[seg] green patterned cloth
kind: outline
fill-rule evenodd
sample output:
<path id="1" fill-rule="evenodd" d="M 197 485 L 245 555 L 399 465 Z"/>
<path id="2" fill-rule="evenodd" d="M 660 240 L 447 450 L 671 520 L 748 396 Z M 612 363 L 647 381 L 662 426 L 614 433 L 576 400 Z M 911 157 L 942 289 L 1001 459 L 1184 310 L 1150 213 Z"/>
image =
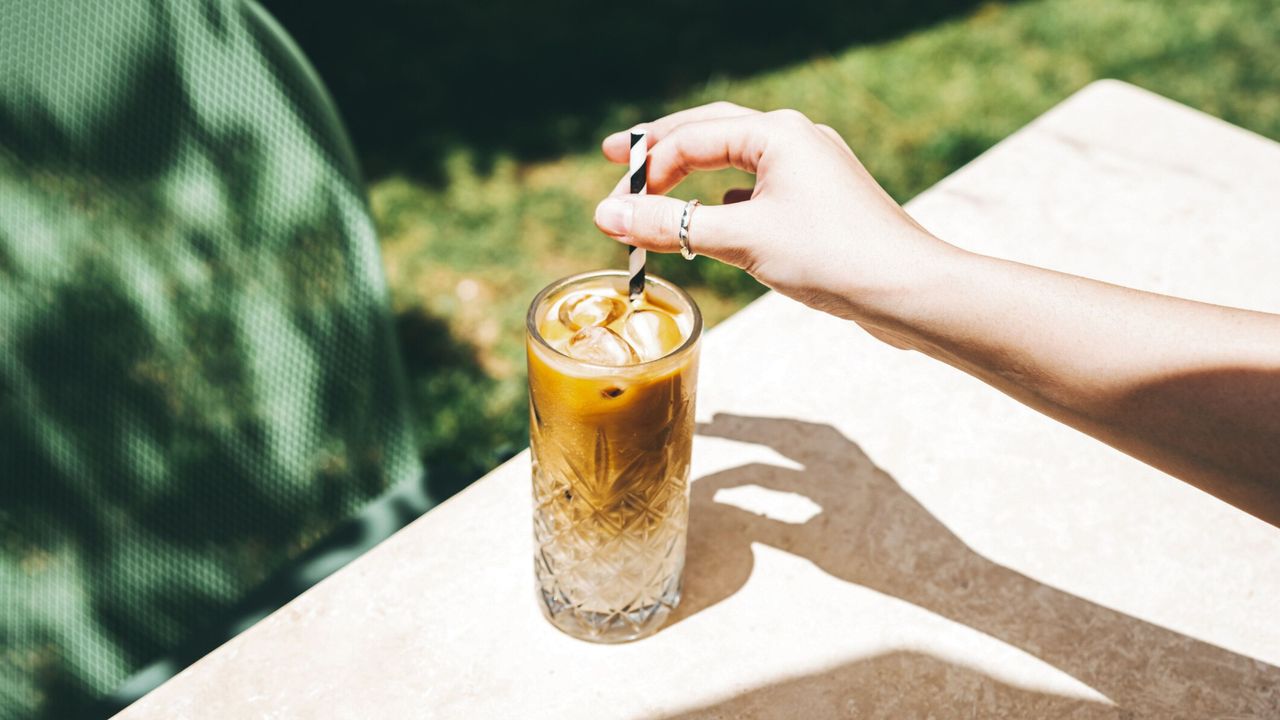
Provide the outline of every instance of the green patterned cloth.
<path id="1" fill-rule="evenodd" d="M 233 0 L 5 0 L 0 15 L 0 717 L 68 716 L 227 611 L 373 498 L 397 484 L 420 482 L 422 472 L 413 444 L 376 241 L 349 146 L 326 94 L 299 52 L 259 6 Z"/>

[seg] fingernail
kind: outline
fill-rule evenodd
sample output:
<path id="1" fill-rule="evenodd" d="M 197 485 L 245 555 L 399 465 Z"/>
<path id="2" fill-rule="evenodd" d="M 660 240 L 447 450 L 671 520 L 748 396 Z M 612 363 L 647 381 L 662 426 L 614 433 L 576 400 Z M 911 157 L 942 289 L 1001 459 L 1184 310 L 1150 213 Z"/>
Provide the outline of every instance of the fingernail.
<path id="1" fill-rule="evenodd" d="M 632 204 L 625 200 L 614 197 L 604 199 L 597 207 L 595 213 L 595 222 L 602 231 L 612 236 L 618 237 L 627 235 L 631 227 L 633 211 Z"/>

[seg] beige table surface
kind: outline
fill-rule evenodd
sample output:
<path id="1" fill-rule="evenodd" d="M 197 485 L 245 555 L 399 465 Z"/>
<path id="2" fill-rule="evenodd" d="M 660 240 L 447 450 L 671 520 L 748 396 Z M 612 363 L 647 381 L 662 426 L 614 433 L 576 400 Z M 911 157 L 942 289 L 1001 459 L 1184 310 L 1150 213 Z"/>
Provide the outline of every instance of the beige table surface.
<path id="1" fill-rule="evenodd" d="M 771 293 L 719 326 L 706 337 L 697 411 L 704 426 L 694 448 L 692 513 L 685 599 L 674 621 L 650 639 L 619 646 L 596 646 L 561 635 L 538 615 L 532 578 L 529 461 L 523 453 L 124 711 L 125 718 L 409 718 L 1280 717 L 1280 531 L 1036 413 L 946 366 L 878 344 L 856 328 Z M 927 228 L 966 248 L 1149 290 L 1280 312 L 1280 145 L 1131 86 L 1104 81 L 1089 86 L 915 200 L 908 208 Z"/>

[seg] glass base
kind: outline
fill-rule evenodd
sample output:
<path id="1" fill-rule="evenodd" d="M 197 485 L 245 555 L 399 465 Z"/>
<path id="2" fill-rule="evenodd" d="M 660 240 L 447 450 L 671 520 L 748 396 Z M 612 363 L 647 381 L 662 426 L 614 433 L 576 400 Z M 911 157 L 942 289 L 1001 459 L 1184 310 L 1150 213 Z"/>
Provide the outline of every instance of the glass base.
<path id="1" fill-rule="evenodd" d="M 681 581 L 677 575 L 657 602 L 627 611 L 608 613 L 590 611 L 565 603 L 562 598 L 553 597 L 539 589 L 539 605 L 544 615 L 553 626 L 572 637 L 587 641 L 606 644 L 627 642 L 647 637 L 658 631 L 679 603 L 681 595 Z"/>

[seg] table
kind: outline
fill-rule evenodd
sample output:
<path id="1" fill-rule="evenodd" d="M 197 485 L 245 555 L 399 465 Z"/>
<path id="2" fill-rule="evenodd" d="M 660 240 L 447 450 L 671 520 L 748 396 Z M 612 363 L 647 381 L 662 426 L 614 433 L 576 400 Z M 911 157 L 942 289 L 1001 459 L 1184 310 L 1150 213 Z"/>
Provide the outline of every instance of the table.
<path id="1" fill-rule="evenodd" d="M 876 343 L 855 327 L 770 293 L 710 332 L 703 350 L 685 600 L 671 623 L 650 639 L 618 646 L 591 645 L 560 634 L 539 616 L 532 589 L 529 455 L 521 454 L 125 710 L 123 718 L 563 718 L 1084 717 L 1183 716 L 1280 717 L 1280 531 L 1045 417 L 944 365 Z M 907 208 L 927 228 L 965 248 L 1131 286 L 1235 306 L 1280 312 L 1280 145 L 1131 86 L 1106 80 L 1090 85 L 910 203 Z"/>

